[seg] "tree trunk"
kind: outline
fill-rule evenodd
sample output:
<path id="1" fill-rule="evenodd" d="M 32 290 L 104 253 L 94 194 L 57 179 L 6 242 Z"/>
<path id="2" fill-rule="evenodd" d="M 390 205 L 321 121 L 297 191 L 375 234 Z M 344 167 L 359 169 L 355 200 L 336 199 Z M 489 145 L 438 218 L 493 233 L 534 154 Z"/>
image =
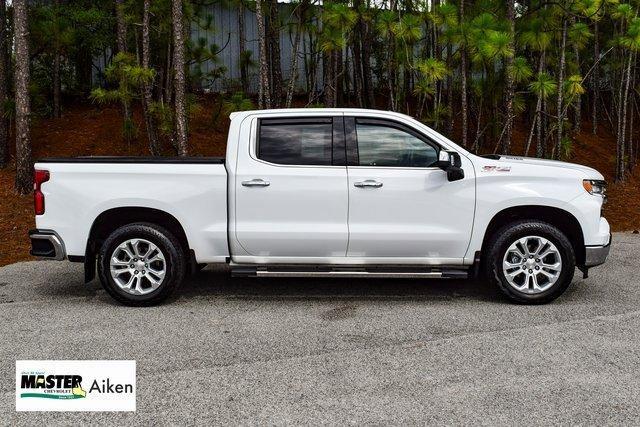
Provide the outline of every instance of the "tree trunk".
<path id="1" fill-rule="evenodd" d="M 0 4 L 0 168 L 6 167 L 9 160 L 9 131 L 8 122 L 4 117 L 4 107 L 7 100 L 7 94 L 9 87 L 7 80 L 8 68 L 7 28 L 6 5 L 6 1 L 1 1 Z"/>
<path id="2" fill-rule="evenodd" d="M 596 136 L 598 129 L 598 122 L 597 105 L 599 97 L 599 77 L 598 73 L 599 69 L 599 58 L 600 54 L 599 47 L 599 43 L 598 22 L 596 19 L 594 27 L 594 58 L 595 64 L 592 73 L 593 96 L 592 101 L 592 133 Z"/>
<path id="3" fill-rule="evenodd" d="M 56 18 L 55 29 L 54 51 L 53 74 L 52 80 L 53 86 L 53 109 L 52 113 L 54 118 L 59 118 L 61 114 L 60 101 L 61 86 L 60 69 L 60 36 L 58 31 L 59 27 L 58 17 L 60 12 L 60 0 L 55 0 L 55 20 Z"/>
<path id="4" fill-rule="evenodd" d="M 453 78 L 452 73 L 448 73 L 446 81 L 447 87 L 447 106 L 448 114 L 447 135 L 449 138 L 453 138 L 454 120 L 454 99 L 453 82 Z M 452 47 L 451 43 L 447 43 L 447 55 L 446 59 L 447 69 L 451 70 L 452 64 Z"/>
<path id="5" fill-rule="evenodd" d="M 127 31 L 125 18 L 124 13 L 124 0 L 116 0 L 116 8 L 117 36 L 117 45 L 118 53 L 123 53 L 127 52 Z M 125 122 L 131 121 L 132 117 L 130 106 L 128 101 L 123 101 L 122 105 L 123 107 L 123 113 Z"/>
<path id="6" fill-rule="evenodd" d="M 297 16 L 298 22 L 296 26 L 296 30 L 292 51 L 292 55 L 290 67 L 290 74 L 286 96 L 285 107 L 290 108 L 292 104 L 292 100 L 296 82 L 298 77 L 298 65 L 299 47 L 303 30 L 302 27 L 302 18 L 304 15 L 304 9 L 302 3 L 297 8 L 298 11 Z"/>
<path id="7" fill-rule="evenodd" d="M 577 133 L 581 131 L 582 120 L 581 117 L 582 109 L 582 105 L 581 101 L 582 95 L 578 94 L 575 101 L 574 110 L 575 113 L 573 131 Z M 577 44 L 573 42 L 573 51 L 579 75 L 582 75 L 580 69 L 580 61 L 579 50 Z M 576 20 L 575 16 L 571 16 L 571 24 L 575 26 Z"/>
<path id="8" fill-rule="evenodd" d="M 185 86 L 186 88 L 185 69 L 185 48 L 182 0 L 172 0 L 173 39 L 174 39 L 173 55 L 175 106 L 175 118 L 176 142 L 179 156 L 187 156 L 188 153 L 186 103 Z"/>
<path id="9" fill-rule="evenodd" d="M 280 30 L 278 8 L 277 0 L 269 0 L 268 23 L 268 46 L 270 50 L 270 61 L 271 87 L 271 95 L 274 108 L 279 107 L 282 102 L 283 88 L 282 79 L 280 43 Z"/>
<path id="10" fill-rule="evenodd" d="M 350 38 L 351 40 L 353 63 L 353 75 L 354 79 L 353 82 L 355 95 L 357 104 L 360 108 L 364 108 L 363 89 L 362 56 L 361 43 L 364 35 L 363 28 L 362 18 L 360 11 L 362 0 L 354 0 L 354 8 L 358 14 L 358 18 L 353 31 Z"/>
<path id="11" fill-rule="evenodd" d="M 616 165 L 615 180 L 618 181 L 622 179 L 622 172 L 624 169 L 623 162 L 624 154 L 625 154 L 623 149 L 624 129 L 622 125 L 623 110 L 627 111 L 624 107 L 623 100 L 625 83 L 626 67 L 626 60 L 623 55 L 623 67 L 620 75 L 617 102 L 616 134 Z"/>
<path id="12" fill-rule="evenodd" d="M 324 68 L 324 87 L 325 103 L 325 107 L 330 108 L 335 107 L 337 102 L 336 97 L 337 90 L 336 89 L 336 77 L 335 54 L 332 50 L 325 54 Z"/>
<path id="13" fill-rule="evenodd" d="M 159 146 L 155 120 L 151 113 L 153 81 L 145 84 L 143 90 L 143 111 L 149 143 L 149 148 L 152 155 L 159 155 Z M 142 66 L 147 69 L 150 69 L 150 6 L 151 0 L 144 0 L 143 9 L 142 36 Z"/>
<path id="14" fill-rule="evenodd" d="M 240 0 L 238 8 L 238 38 L 240 57 L 240 72 L 241 84 L 243 92 L 246 95 L 249 91 L 248 70 L 248 66 L 245 55 L 246 49 L 245 18 L 245 13 L 244 0 Z"/>
<path id="15" fill-rule="evenodd" d="M 528 155 L 529 148 L 533 134 L 534 126 L 536 129 L 536 157 L 543 158 L 543 151 L 541 138 L 543 121 L 543 112 L 544 106 L 541 92 L 537 94 L 536 110 L 534 116 L 532 130 L 530 134 L 525 152 L 525 156 Z M 545 51 L 543 50 L 540 54 L 537 75 L 540 75 L 544 69 Z"/>
<path id="16" fill-rule="evenodd" d="M 57 49 L 54 53 L 53 74 L 53 109 L 52 113 L 54 118 L 59 118 L 61 115 L 60 100 L 61 88 L 60 65 L 60 55 Z"/>
<path id="17" fill-rule="evenodd" d="M 166 69 L 164 87 L 164 102 L 168 105 L 172 103 L 173 97 L 173 76 L 172 69 L 173 69 L 172 60 L 173 53 L 172 46 L 172 42 L 170 39 L 167 44 Z"/>
<path id="18" fill-rule="evenodd" d="M 631 76 L 631 69 L 633 54 L 629 53 L 628 64 L 626 68 L 626 75 L 624 78 L 624 84 L 625 86 L 623 98 L 621 101 L 622 105 L 622 113 L 621 132 L 619 140 L 619 152 L 618 169 L 616 172 L 616 179 L 619 181 L 624 181 L 626 169 L 625 157 L 626 153 L 625 150 L 627 123 L 627 113 L 629 109 L 628 102 L 628 98 Z"/>
<path id="19" fill-rule="evenodd" d="M 367 108 L 375 108 L 374 87 L 371 65 L 371 60 L 374 34 L 373 36 L 372 23 L 368 20 L 361 20 L 362 24 L 362 67 L 364 91 L 366 95 L 365 99 Z M 366 0 L 366 9 L 370 8 L 370 0 Z"/>
<path id="20" fill-rule="evenodd" d="M 117 46 L 118 52 L 127 52 L 127 34 L 126 23 L 124 13 L 124 0 L 116 0 L 116 12 L 117 34 Z"/>
<path id="21" fill-rule="evenodd" d="M 466 42 L 464 39 L 465 35 L 463 33 L 463 39 L 461 42 L 461 102 L 462 124 L 462 133 L 461 140 L 463 147 L 467 147 L 468 116 L 467 93 L 467 65 Z M 464 23 L 464 8 L 465 0 L 461 0 L 459 13 L 460 15 L 460 22 Z"/>
<path id="22" fill-rule="evenodd" d="M 387 79 L 389 94 L 389 109 L 392 111 L 397 111 L 397 100 L 395 94 L 395 78 L 397 70 L 394 65 L 395 53 L 394 44 L 395 46 L 394 38 L 391 34 L 388 36 L 387 61 Z"/>
<path id="23" fill-rule="evenodd" d="M 363 30 L 364 37 L 362 51 L 362 59 L 363 81 L 364 91 L 366 95 L 365 99 L 367 108 L 375 108 L 374 87 L 371 65 L 371 52 L 373 41 L 371 25 L 368 21 L 363 25 L 364 31 Z"/>
<path id="24" fill-rule="evenodd" d="M 511 146 L 512 131 L 513 123 L 513 109 L 514 87 L 514 77 L 512 68 L 513 62 L 513 53 L 505 58 L 505 71 L 506 75 L 505 88 L 505 121 L 503 147 L 503 151 L 505 154 L 509 154 Z M 507 0 L 506 5 L 506 16 L 509 26 L 509 38 L 510 36 L 509 47 L 513 50 L 514 48 L 515 30 L 515 9 L 514 0 Z"/>
<path id="25" fill-rule="evenodd" d="M 560 156 L 563 132 L 563 122 L 564 118 L 563 109 L 563 95 L 564 73 L 566 58 L 566 49 L 567 27 L 567 20 L 563 18 L 562 25 L 561 47 L 558 77 L 558 86 L 557 109 L 557 136 L 555 154 L 555 158 L 559 160 Z"/>
<path id="26" fill-rule="evenodd" d="M 30 76 L 29 65 L 28 21 L 26 0 L 14 0 L 13 4 L 14 10 L 15 75 L 15 101 L 16 151 L 16 177 L 15 182 L 16 190 L 23 195 L 32 191 L 33 170 L 30 135 L 30 101 L 28 88 Z"/>
<path id="27" fill-rule="evenodd" d="M 629 110 L 629 125 L 628 160 L 628 168 L 629 172 L 633 172 L 635 164 L 634 155 L 635 157 L 634 146 L 634 114 L 633 114 L 635 102 L 635 91 L 630 91 L 631 99 L 627 102 Z M 636 79 L 637 57 L 637 52 L 633 52 L 633 73 L 631 77 L 631 82 L 630 87 L 636 87 Z"/>
<path id="28" fill-rule="evenodd" d="M 263 4 L 263 0 L 256 0 L 256 17 L 258 29 L 259 47 L 260 79 L 258 104 L 259 108 L 271 108 L 270 82 L 269 75 L 269 69 L 267 61 L 267 54 L 266 37 L 264 17 L 262 9 Z"/>

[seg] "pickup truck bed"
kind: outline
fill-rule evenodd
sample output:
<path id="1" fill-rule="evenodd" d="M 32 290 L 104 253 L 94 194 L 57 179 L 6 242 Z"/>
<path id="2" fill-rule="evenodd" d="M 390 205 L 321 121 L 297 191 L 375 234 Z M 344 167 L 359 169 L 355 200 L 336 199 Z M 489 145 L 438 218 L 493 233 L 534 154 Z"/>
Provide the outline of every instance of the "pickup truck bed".
<path id="1" fill-rule="evenodd" d="M 224 262 L 228 254 L 227 231 L 227 176 L 223 158 L 198 157 L 180 158 L 99 157 L 79 157 L 58 159 L 41 159 L 36 164 L 36 168 L 46 169 L 52 178 L 41 187 L 46 201 L 46 215 L 37 216 L 38 230 L 54 230 L 64 244 L 64 251 L 70 259 L 85 257 L 92 234 L 99 232 L 94 225 L 107 223 L 114 224 L 130 221 L 132 213 L 138 221 L 153 221 L 160 215 L 170 217 L 181 226 L 190 248 L 196 255 L 197 263 Z"/>

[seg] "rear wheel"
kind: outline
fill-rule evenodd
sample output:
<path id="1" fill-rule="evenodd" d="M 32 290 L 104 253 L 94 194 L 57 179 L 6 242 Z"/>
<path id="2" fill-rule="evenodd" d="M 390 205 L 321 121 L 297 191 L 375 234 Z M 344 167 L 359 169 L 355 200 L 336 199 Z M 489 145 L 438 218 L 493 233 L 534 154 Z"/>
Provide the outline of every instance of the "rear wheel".
<path id="1" fill-rule="evenodd" d="M 570 284 L 573 277 L 576 262 L 572 245 L 566 236 L 557 228 L 547 223 L 535 221 L 524 221 L 510 224 L 495 233 L 488 245 L 488 252 L 485 258 L 485 268 L 489 279 L 511 300 L 519 303 L 538 304 L 552 301 L 562 294 Z"/>
<path id="2" fill-rule="evenodd" d="M 185 274 L 186 262 L 183 248 L 179 241 L 165 228 L 150 223 L 135 223 L 120 227 L 110 234 L 101 247 L 98 262 L 100 279 L 105 290 L 116 300 L 127 305 L 142 306 L 158 304 L 170 296 L 181 283 Z"/>

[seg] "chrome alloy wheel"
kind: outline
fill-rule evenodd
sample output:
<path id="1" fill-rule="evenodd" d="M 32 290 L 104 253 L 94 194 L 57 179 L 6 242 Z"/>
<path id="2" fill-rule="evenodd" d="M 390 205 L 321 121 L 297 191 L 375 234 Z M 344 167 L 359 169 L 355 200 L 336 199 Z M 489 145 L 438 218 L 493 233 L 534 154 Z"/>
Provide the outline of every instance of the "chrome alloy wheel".
<path id="1" fill-rule="evenodd" d="M 510 245 L 503 258 L 503 273 L 509 284 L 518 291 L 529 294 L 537 294 L 545 291 L 555 284 L 559 278 L 562 271 L 562 260 L 558 248 L 549 240 L 538 236 L 527 236 L 517 240 Z"/>
<path id="2" fill-rule="evenodd" d="M 113 252 L 110 259 L 110 270 L 111 276 L 115 283 L 123 290 L 128 293 L 135 295 L 144 295 L 154 291 L 161 285 L 165 277 L 167 269 L 165 258 L 162 252 L 156 245 L 149 241 L 144 239 L 129 239 L 119 245 Z"/>

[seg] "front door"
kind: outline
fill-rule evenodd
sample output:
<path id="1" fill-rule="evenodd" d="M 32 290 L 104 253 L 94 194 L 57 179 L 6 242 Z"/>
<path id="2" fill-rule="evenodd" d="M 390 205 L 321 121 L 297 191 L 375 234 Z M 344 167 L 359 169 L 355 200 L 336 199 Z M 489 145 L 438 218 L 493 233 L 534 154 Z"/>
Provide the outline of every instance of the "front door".
<path id="1" fill-rule="evenodd" d="M 463 156 L 464 180 L 448 182 L 446 172 L 435 166 L 440 147 L 426 136 L 405 124 L 389 120 L 358 118 L 345 118 L 347 137 L 349 196 L 349 236 L 348 257 L 362 258 L 363 262 L 405 263 L 460 264 L 470 241 L 474 214 L 475 194 L 473 170 L 469 161 Z"/>
<path id="2" fill-rule="evenodd" d="M 342 116 L 336 117 L 315 115 L 306 117 L 286 118 L 255 118 L 249 151 L 239 153 L 235 181 L 235 237 L 249 259 L 239 258 L 242 262 L 322 262 L 331 257 L 346 257 L 348 234 L 347 224 L 348 198 Z"/>

